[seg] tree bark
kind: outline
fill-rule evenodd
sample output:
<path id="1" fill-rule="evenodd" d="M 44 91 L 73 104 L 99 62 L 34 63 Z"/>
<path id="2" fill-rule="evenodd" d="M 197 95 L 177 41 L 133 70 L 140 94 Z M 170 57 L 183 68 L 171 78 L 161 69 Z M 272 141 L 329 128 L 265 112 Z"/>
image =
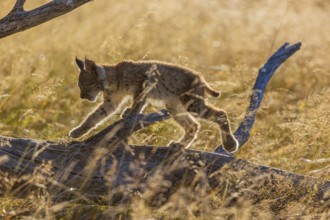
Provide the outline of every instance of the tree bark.
<path id="1" fill-rule="evenodd" d="M 280 47 L 267 61 L 259 70 L 258 75 L 252 90 L 252 94 L 250 98 L 250 102 L 245 115 L 244 119 L 240 125 L 234 133 L 234 135 L 239 142 L 239 147 L 242 147 L 247 141 L 250 135 L 250 130 L 252 129 L 255 119 L 256 114 L 260 106 L 268 83 L 273 75 L 280 65 L 288 59 L 288 58 L 301 48 L 301 43 L 297 43 L 293 45 L 289 46 L 289 43 L 286 43 Z M 226 154 L 226 152 L 221 145 L 213 151 L 217 153 L 222 153 Z"/>
<path id="2" fill-rule="evenodd" d="M 29 11 L 24 11 L 24 5 L 26 0 L 17 0 L 16 4 L 9 14 L 0 20 L 0 39 L 5 37 L 28 29 L 48 21 L 62 15 L 67 13 L 84 4 L 92 0 L 54 0 L 48 3 Z"/>

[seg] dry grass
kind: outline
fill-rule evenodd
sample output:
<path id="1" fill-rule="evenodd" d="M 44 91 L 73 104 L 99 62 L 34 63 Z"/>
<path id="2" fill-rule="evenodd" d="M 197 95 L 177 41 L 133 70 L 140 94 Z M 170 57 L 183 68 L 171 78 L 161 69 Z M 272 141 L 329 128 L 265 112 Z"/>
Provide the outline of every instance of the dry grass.
<path id="1" fill-rule="evenodd" d="M 188 66 L 201 72 L 212 86 L 223 93 L 220 99 L 210 98 L 211 103 L 226 110 L 230 116 L 233 129 L 239 124 L 247 106 L 250 92 L 259 67 L 277 47 L 286 41 L 303 43 L 302 49 L 280 68 L 271 81 L 259 113 L 249 142 L 239 151 L 238 156 L 258 163 L 326 179 L 330 178 L 330 160 L 318 160 L 330 157 L 330 66 L 329 58 L 330 48 L 330 26 L 325 23 L 329 20 L 330 3 L 326 0 L 278 1 L 267 0 L 263 1 L 252 0 L 246 1 L 189 0 L 175 1 L 156 0 L 150 1 L 145 0 L 133 1 L 96 0 L 66 15 L 27 31 L 2 39 L 0 45 L 0 119 L 0 135 L 67 141 L 70 129 L 78 124 L 94 105 L 80 100 L 76 84 L 77 72 L 74 62 L 74 56 L 82 57 L 86 56 L 99 62 L 116 62 L 126 59 L 156 59 Z M 155 125 L 136 134 L 131 139 L 131 143 L 165 145 L 173 137 L 179 137 L 178 128 L 172 120 Z M 221 142 L 215 126 L 203 122 L 202 132 L 193 148 L 210 151 Z M 147 211 L 143 214 L 143 203 L 136 201 L 136 205 L 142 218 L 162 216 L 161 211 L 154 215 Z M 12 6 L 14 1 L 0 1 L 0 16 L 5 15 Z M 180 212 L 189 214 L 180 217 L 173 214 L 173 218 L 192 218 L 188 210 L 184 211 L 185 204 L 176 204 Z M 208 205 L 200 219 L 214 216 Z M 46 0 L 27 1 L 27 7 L 31 8 Z M 250 209 L 245 209 L 235 217 L 244 216 Z M 164 210 L 165 215 L 169 213 L 172 207 Z M 129 213 L 137 216 L 134 210 Z"/>

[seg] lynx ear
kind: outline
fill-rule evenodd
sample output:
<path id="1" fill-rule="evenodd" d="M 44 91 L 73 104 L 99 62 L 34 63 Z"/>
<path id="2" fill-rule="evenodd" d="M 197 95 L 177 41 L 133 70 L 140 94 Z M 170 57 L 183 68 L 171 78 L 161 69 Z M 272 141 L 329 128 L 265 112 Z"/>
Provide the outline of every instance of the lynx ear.
<path id="1" fill-rule="evenodd" d="M 84 68 L 84 61 L 81 60 L 76 57 L 76 59 L 75 60 L 77 65 L 80 70 L 83 70 Z"/>
<path id="2" fill-rule="evenodd" d="M 85 69 L 90 72 L 91 72 L 96 69 L 97 66 L 96 66 L 95 62 L 86 58 L 85 59 Z"/>

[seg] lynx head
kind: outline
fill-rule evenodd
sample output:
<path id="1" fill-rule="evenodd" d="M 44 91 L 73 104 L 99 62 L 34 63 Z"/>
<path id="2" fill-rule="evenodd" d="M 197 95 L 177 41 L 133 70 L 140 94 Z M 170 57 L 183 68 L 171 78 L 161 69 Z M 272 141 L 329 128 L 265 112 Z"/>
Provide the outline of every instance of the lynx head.
<path id="1" fill-rule="evenodd" d="M 105 73 L 99 70 L 102 69 L 103 71 L 103 68 L 99 66 L 93 61 L 85 58 L 85 61 L 79 60 L 81 59 L 76 58 L 76 63 L 78 67 L 80 72 L 79 71 L 78 85 L 80 89 L 80 97 L 87 100 L 91 101 L 95 101 L 97 96 L 100 92 L 104 90 L 104 86 L 102 80 L 105 76 L 100 76 Z"/>

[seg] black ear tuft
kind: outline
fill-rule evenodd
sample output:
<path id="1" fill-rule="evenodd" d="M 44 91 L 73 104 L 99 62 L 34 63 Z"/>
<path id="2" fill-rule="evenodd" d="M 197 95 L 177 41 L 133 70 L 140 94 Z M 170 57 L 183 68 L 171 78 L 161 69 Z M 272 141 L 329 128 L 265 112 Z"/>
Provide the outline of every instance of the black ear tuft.
<path id="1" fill-rule="evenodd" d="M 80 70 L 83 70 L 84 68 L 84 61 L 81 60 L 76 57 L 75 61 L 76 59 L 76 63 Z"/>

